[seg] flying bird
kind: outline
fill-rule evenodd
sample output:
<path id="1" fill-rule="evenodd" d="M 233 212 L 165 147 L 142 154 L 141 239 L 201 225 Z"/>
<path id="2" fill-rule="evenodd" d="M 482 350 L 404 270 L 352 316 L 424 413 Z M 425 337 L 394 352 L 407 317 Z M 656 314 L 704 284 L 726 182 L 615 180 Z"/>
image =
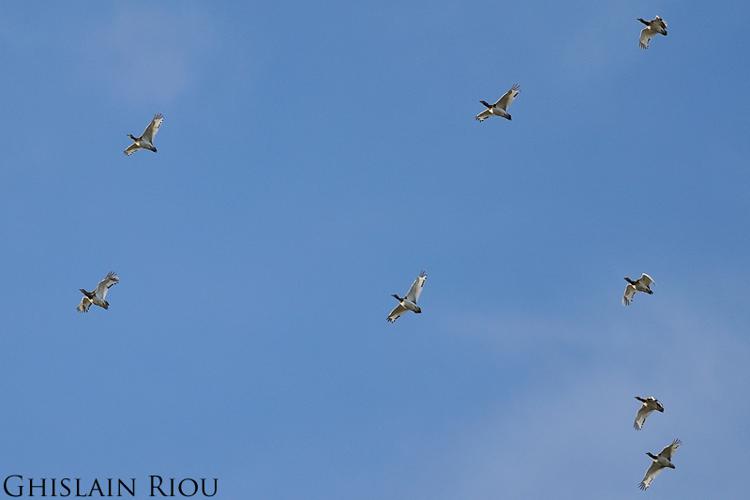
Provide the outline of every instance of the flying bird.
<path id="1" fill-rule="evenodd" d="M 422 271 L 414 281 L 405 297 L 400 297 L 396 294 L 391 295 L 400 302 L 390 313 L 386 320 L 392 323 L 396 321 L 400 316 L 408 311 L 411 311 L 417 314 L 422 312 L 421 308 L 416 304 L 419 298 L 427 278 L 426 272 Z"/>
<path id="2" fill-rule="evenodd" d="M 657 475 L 665 468 L 675 468 L 671 461 L 672 456 L 682 443 L 679 439 L 675 439 L 671 444 L 667 446 L 656 456 L 649 452 L 645 453 L 652 459 L 652 463 L 646 472 L 644 477 L 639 486 L 641 490 L 647 490 Z"/>
<path id="3" fill-rule="evenodd" d="M 654 294 L 650 287 L 655 282 L 647 273 L 643 273 L 639 279 L 635 281 L 626 276 L 624 279 L 628 282 L 625 289 L 622 301 L 623 305 L 627 306 L 631 304 L 636 292 L 641 292 L 649 294 Z"/>
<path id="4" fill-rule="evenodd" d="M 109 272 L 99 283 L 94 291 L 89 292 L 84 289 L 80 289 L 80 291 L 84 296 L 76 309 L 80 312 L 88 312 L 88 311 L 92 304 L 108 310 L 109 303 L 106 299 L 108 292 L 111 287 L 119 282 L 119 277 L 113 272 Z"/>
<path id="5" fill-rule="evenodd" d="M 649 46 L 650 39 L 659 34 L 667 37 L 667 24 L 661 17 L 657 16 L 655 18 L 649 21 L 640 18 L 636 19 L 647 26 L 640 33 L 639 45 L 643 49 L 647 49 Z"/>
<path id="6" fill-rule="evenodd" d="M 136 137 L 131 134 L 127 136 L 134 142 L 124 150 L 125 155 L 129 156 L 140 149 L 146 149 L 154 152 L 158 152 L 153 142 L 164 119 L 163 114 L 157 113 L 140 137 Z"/>
<path id="7" fill-rule="evenodd" d="M 647 418 L 653 411 L 664 412 L 664 408 L 660 402 L 656 398 L 649 396 L 644 398 L 637 396 L 635 398 L 643 403 L 637 412 L 633 427 L 637 430 L 641 430 Z"/>
<path id="8" fill-rule="evenodd" d="M 478 101 L 487 108 L 475 116 L 476 119 L 481 122 L 492 116 L 499 116 L 507 119 L 508 120 L 512 120 L 511 115 L 507 111 L 509 107 L 520 92 L 520 88 L 518 84 L 514 84 L 511 89 L 506 92 L 498 101 L 491 105 L 483 100 Z"/>

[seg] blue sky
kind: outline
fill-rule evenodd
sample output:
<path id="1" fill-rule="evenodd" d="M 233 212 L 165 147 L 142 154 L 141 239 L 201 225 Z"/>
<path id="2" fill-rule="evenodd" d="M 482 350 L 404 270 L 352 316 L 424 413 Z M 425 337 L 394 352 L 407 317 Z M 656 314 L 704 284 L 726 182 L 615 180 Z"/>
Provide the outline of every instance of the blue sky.
<path id="1" fill-rule="evenodd" d="M 750 379 L 746 284 L 750 278 L 747 63 L 749 6 L 742 1 L 696 1 L 566 2 L 199 2 L 183 1 L 15 5 L 0 18 L 3 161 L 0 169 L 2 349 L 2 474 L 91 477 L 160 475 L 220 477 L 220 498 L 333 500 L 628 499 L 643 495 L 636 487 L 649 463 L 645 451 L 657 451 L 677 436 L 685 443 L 675 457 L 676 470 L 662 473 L 646 495 L 652 498 L 742 498 L 748 460 L 750 404 L 744 396 Z M 76 314 L 80 287 L 91 288 L 110 269 L 121 274 L 108 309 Z M 384 318 L 421 269 L 428 271 L 421 316 L 407 315 L 391 326 Z M 516 81 L 522 86 L 509 122 L 497 119 L 478 124 L 479 99 L 494 101 Z M 156 111 L 166 115 L 154 153 L 122 154 L 129 133 L 139 134 Z M 656 293 L 622 308 L 623 275 L 652 274 Z M 639 394 L 654 394 L 667 406 L 638 433 L 631 428 Z M 654 39 L 648 52 L 638 49 L 639 17 L 665 17 L 671 34 Z"/>

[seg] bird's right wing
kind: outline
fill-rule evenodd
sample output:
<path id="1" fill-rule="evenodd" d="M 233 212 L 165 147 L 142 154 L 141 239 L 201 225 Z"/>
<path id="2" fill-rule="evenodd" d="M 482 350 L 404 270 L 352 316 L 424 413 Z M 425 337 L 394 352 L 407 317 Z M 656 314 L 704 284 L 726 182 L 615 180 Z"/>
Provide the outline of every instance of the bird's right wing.
<path id="1" fill-rule="evenodd" d="M 647 49 L 649 45 L 650 39 L 654 36 L 654 32 L 649 28 L 651 27 L 646 27 L 640 32 L 639 45 L 642 49 Z"/>
<path id="2" fill-rule="evenodd" d="M 387 322 L 388 321 L 392 323 L 396 321 L 403 313 L 407 311 L 407 309 L 400 304 L 398 304 L 390 313 L 387 318 Z"/>
<path id="3" fill-rule="evenodd" d="M 648 288 L 650 285 L 655 283 L 653 279 L 647 274 L 643 272 L 641 276 L 638 280 L 640 283 Z"/>
<path id="4" fill-rule="evenodd" d="M 100 298 L 101 300 L 105 300 L 109 289 L 111 287 L 119 282 L 119 277 L 113 272 L 109 272 L 102 281 L 99 282 L 95 291 L 96 296 Z"/>
<path id="5" fill-rule="evenodd" d="M 475 116 L 475 119 L 481 122 L 492 116 L 492 114 L 489 109 L 485 109 L 479 113 Z"/>
<path id="6" fill-rule="evenodd" d="M 506 92 L 493 106 L 507 110 L 519 93 L 520 92 L 520 88 L 518 84 L 514 84 L 511 89 Z"/>
<path id="7" fill-rule="evenodd" d="M 124 154 L 127 156 L 129 156 L 131 155 L 139 149 L 141 149 L 134 143 L 124 150 Z"/>
<path id="8" fill-rule="evenodd" d="M 656 462 L 652 462 L 644 477 L 639 486 L 641 490 L 647 490 L 657 475 L 662 471 L 663 467 Z"/>
<path id="9" fill-rule="evenodd" d="M 682 442 L 678 439 L 675 439 L 671 444 L 667 446 L 661 451 L 659 455 L 664 457 L 671 461 L 672 456 L 680 446 Z"/>
<path id="10" fill-rule="evenodd" d="M 151 122 L 145 130 L 142 136 L 149 142 L 153 144 L 153 140 L 157 134 L 162 123 L 164 119 L 163 114 L 157 113 L 154 117 Z"/>
<path id="11" fill-rule="evenodd" d="M 406 296 L 406 299 L 412 302 L 417 303 L 422 291 L 422 289 L 426 281 L 427 276 L 425 271 L 421 271 L 417 278 L 416 278 Z"/>
<path id="12" fill-rule="evenodd" d="M 642 405 L 638 411 L 634 423 L 634 428 L 637 430 L 641 430 L 649 414 L 653 411 Z"/>
<path id="13" fill-rule="evenodd" d="M 636 287 L 629 283 L 626 286 L 622 300 L 623 305 L 627 306 L 630 305 L 636 292 Z"/>

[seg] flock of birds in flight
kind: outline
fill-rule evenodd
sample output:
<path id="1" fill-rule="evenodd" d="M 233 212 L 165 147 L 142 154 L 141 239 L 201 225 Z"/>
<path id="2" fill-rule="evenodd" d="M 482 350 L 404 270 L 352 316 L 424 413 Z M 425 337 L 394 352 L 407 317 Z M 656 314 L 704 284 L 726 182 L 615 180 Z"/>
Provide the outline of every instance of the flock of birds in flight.
<path id="1" fill-rule="evenodd" d="M 387 321 L 393 323 L 400 317 L 410 311 L 419 315 L 422 311 L 418 303 L 428 275 L 422 270 L 412 284 L 405 296 L 401 297 L 397 294 L 391 294 L 398 302 L 387 317 Z M 110 304 L 106 299 L 110 288 L 119 282 L 119 275 L 110 271 L 98 284 L 93 291 L 79 289 L 83 296 L 76 309 L 80 312 L 88 312 L 92 304 L 107 310 Z M 657 455 L 647 452 L 652 461 L 639 485 L 642 490 L 648 489 L 657 475 L 665 468 L 675 468 L 671 461 L 672 456 L 682 443 L 676 438 Z M 514 84 L 504 95 L 493 104 L 480 100 L 481 104 L 486 108 L 474 117 L 481 122 L 493 116 L 513 120 L 508 109 L 520 92 L 519 84 Z M 133 143 L 124 150 L 125 155 L 129 156 L 141 149 L 157 152 L 154 140 L 164 120 L 163 114 L 156 114 L 139 138 L 128 134 Z M 625 276 L 626 285 L 622 299 L 623 306 L 630 306 L 636 293 L 654 294 L 650 286 L 656 282 L 647 274 L 643 272 L 637 281 Z M 667 36 L 667 24 L 661 17 L 657 16 L 649 21 L 639 18 L 637 19 L 646 26 L 640 33 L 639 44 L 641 48 L 647 49 L 652 38 L 658 34 Z M 636 414 L 634 425 L 635 430 L 641 430 L 648 416 L 655 411 L 663 413 L 665 407 L 653 396 L 641 397 L 636 395 L 636 399 L 642 403 Z"/>

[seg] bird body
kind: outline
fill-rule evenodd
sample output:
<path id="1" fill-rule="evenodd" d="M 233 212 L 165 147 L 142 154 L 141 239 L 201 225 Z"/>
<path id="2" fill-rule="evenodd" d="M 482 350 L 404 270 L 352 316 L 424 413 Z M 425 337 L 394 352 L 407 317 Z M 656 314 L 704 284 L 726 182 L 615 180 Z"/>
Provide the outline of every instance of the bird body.
<path id="1" fill-rule="evenodd" d="M 134 143 L 124 150 L 125 155 L 129 156 L 140 149 L 146 149 L 156 153 L 157 150 L 153 143 L 156 136 L 163 121 L 163 116 L 159 113 L 154 116 L 154 117 L 143 133 L 140 137 L 136 137 L 129 133 L 128 136 Z"/>
<path id="2" fill-rule="evenodd" d="M 656 16 L 655 18 L 649 21 L 640 18 L 636 19 L 646 26 L 640 33 L 639 46 L 643 49 L 648 49 L 650 41 L 655 35 L 660 34 L 667 37 L 668 32 L 666 23 L 660 16 Z"/>
<path id="3" fill-rule="evenodd" d="M 664 412 L 664 408 L 660 402 L 656 398 L 649 396 L 644 398 L 637 396 L 634 398 L 642 402 L 642 404 L 637 413 L 634 423 L 634 428 L 637 430 L 641 430 L 647 418 L 653 411 Z"/>
<path id="4" fill-rule="evenodd" d="M 109 289 L 110 288 L 119 282 L 119 277 L 113 272 L 109 272 L 99 283 L 94 291 L 88 291 L 84 289 L 79 289 L 84 296 L 76 309 L 80 312 L 87 312 L 92 305 L 98 306 L 104 309 L 108 309 L 109 303 L 106 299 Z"/>
<path id="5" fill-rule="evenodd" d="M 629 283 L 626 286 L 622 299 L 623 305 L 627 306 L 631 304 L 636 293 L 637 292 L 642 292 L 650 295 L 654 293 L 649 287 L 656 282 L 646 273 L 642 273 L 641 277 L 637 280 L 633 280 L 627 276 L 623 279 Z"/>
<path id="6" fill-rule="evenodd" d="M 500 99 L 493 104 L 490 104 L 483 100 L 478 101 L 487 108 L 475 116 L 476 120 L 481 122 L 492 116 L 496 116 L 504 118 L 508 120 L 512 120 L 511 114 L 507 111 L 509 107 L 520 92 L 520 88 L 518 84 L 514 84 L 511 89 L 506 92 Z"/>
<path id="7" fill-rule="evenodd" d="M 655 478 L 663 469 L 668 468 L 675 469 L 675 466 L 671 463 L 672 456 L 680 446 L 682 442 L 678 439 L 675 439 L 671 444 L 667 446 L 660 452 L 658 456 L 649 452 L 645 453 L 651 458 L 652 463 L 646 472 L 643 479 L 639 485 L 640 489 L 647 490 Z"/>
<path id="8" fill-rule="evenodd" d="M 401 297 L 396 294 L 391 294 L 395 299 L 399 301 L 398 305 L 391 311 L 387 318 L 388 321 L 392 323 L 396 321 L 401 315 L 409 311 L 419 314 L 422 312 L 421 307 L 416 305 L 427 278 L 426 272 L 422 271 L 414 281 L 405 297 Z"/>

